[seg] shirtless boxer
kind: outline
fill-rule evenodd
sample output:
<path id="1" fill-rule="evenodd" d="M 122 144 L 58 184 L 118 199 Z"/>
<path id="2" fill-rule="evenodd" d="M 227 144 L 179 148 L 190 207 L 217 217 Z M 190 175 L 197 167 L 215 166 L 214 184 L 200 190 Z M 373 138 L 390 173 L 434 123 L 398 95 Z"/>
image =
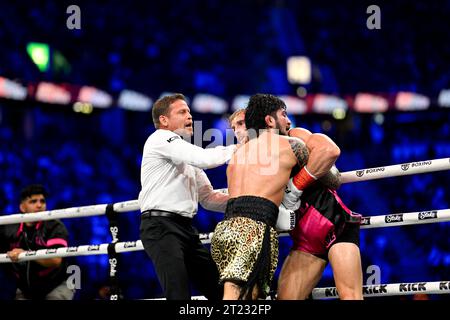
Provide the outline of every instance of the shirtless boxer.
<path id="1" fill-rule="evenodd" d="M 251 97 L 246 112 L 245 122 L 247 127 L 256 134 L 244 145 L 238 149 L 231 160 L 227 170 L 228 188 L 230 196 L 224 220 L 217 225 L 211 244 L 211 253 L 219 269 L 221 280 L 224 284 L 224 299 L 253 299 L 267 295 L 277 265 L 278 253 L 278 238 L 274 228 L 278 213 L 278 207 L 282 201 L 292 168 L 298 165 L 303 168 L 308 161 L 308 151 L 302 141 L 285 137 L 290 126 L 284 102 L 272 95 L 257 94 Z M 296 177 L 299 189 L 303 188 L 304 176 L 303 169 Z M 289 202 L 299 204 L 299 196 L 293 191 Z M 263 162 L 257 157 L 261 154 L 266 157 Z M 276 170 L 265 170 L 268 166 Z M 330 165 L 324 172 L 329 171 Z"/>
<path id="2" fill-rule="evenodd" d="M 278 299 L 305 299 L 311 292 L 319 280 L 329 259 L 332 266 L 336 284 L 341 299 L 362 299 L 362 275 L 359 248 L 359 230 L 360 216 L 352 213 L 343 203 L 333 188 L 327 188 L 324 184 L 331 182 L 328 175 L 320 179 L 320 183 L 314 183 L 302 193 L 302 207 L 298 212 L 299 219 L 295 228 L 290 234 L 294 242 L 292 251 L 285 261 L 281 273 L 278 286 Z M 319 162 L 316 156 L 320 156 L 322 160 L 335 161 L 340 152 L 335 143 L 325 135 L 319 134 L 312 134 L 308 130 L 300 128 L 294 128 L 287 133 L 291 136 L 297 137 L 305 141 L 310 154 L 307 166 L 316 176 L 322 174 L 313 165 Z M 239 141 L 245 141 L 246 134 L 245 119 L 245 110 L 241 109 L 235 112 L 229 119 L 230 125 Z M 283 221 L 281 205 L 279 217 L 284 227 L 289 224 Z M 328 235 L 328 243 L 324 240 Z M 314 223 L 319 220 L 323 223 Z"/>
<path id="3" fill-rule="evenodd" d="M 279 277 L 277 298 L 281 300 L 291 300 L 306 299 L 310 294 L 319 281 L 328 262 L 331 264 L 336 287 L 341 300 L 362 300 L 362 275 L 361 260 L 359 248 L 359 236 L 361 215 L 353 213 L 342 201 L 335 190 L 326 187 L 320 183 L 313 183 L 304 190 L 301 196 L 301 206 L 298 211 L 298 218 L 296 226 L 290 233 L 293 241 L 293 246 L 289 255 L 285 260 Z M 307 129 L 295 128 L 289 131 L 289 135 L 301 138 L 307 144 L 312 135 Z"/>

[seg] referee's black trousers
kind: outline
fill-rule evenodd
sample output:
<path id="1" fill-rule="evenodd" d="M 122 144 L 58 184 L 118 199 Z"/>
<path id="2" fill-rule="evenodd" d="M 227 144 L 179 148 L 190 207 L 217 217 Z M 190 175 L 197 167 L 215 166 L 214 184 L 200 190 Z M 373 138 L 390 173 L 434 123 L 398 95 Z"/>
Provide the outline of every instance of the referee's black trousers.
<path id="1" fill-rule="evenodd" d="M 179 216 L 173 217 L 162 217 L 153 216 L 142 218 L 140 228 L 140 238 L 147 254 L 151 259 L 167 300 L 191 300 L 190 283 L 194 284 L 194 287 L 209 300 L 220 300 L 222 297 L 222 290 L 219 284 L 219 274 L 216 266 L 207 248 L 200 242 L 198 232 L 192 225 L 192 219 Z"/>

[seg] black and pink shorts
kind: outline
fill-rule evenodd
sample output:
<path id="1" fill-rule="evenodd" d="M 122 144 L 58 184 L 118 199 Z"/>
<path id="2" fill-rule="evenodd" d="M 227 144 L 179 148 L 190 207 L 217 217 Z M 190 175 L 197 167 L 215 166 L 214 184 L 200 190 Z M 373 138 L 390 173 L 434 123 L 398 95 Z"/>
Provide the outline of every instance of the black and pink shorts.
<path id="1" fill-rule="evenodd" d="M 302 193 L 301 207 L 297 210 L 298 218 L 295 228 L 290 232 L 293 240 L 293 250 L 298 250 L 312 254 L 327 261 L 328 252 L 332 245 L 341 242 L 347 242 L 356 244 L 359 248 L 359 233 L 360 229 L 361 215 L 353 212 L 345 205 L 335 191 L 326 188 L 319 184 L 315 186 L 311 186 Z"/>

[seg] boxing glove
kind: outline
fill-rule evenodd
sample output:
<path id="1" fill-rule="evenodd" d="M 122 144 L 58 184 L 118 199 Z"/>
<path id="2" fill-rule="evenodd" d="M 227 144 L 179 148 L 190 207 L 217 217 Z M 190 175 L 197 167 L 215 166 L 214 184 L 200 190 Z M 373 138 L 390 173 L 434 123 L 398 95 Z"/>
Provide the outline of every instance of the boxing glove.
<path id="1" fill-rule="evenodd" d="M 278 231 L 287 231 L 292 230 L 295 226 L 296 220 L 296 216 L 294 211 L 286 209 L 282 203 L 279 208 L 279 211 L 277 220 L 275 228 Z"/>
<path id="2" fill-rule="evenodd" d="M 317 178 L 309 172 L 305 165 L 294 177 L 289 180 L 287 185 L 286 185 L 284 197 L 282 202 L 287 209 L 293 210 L 297 210 L 300 206 L 300 198 L 303 192 L 303 190 L 317 180 Z"/>
<path id="3" fill-rule="evenodd" d="M 303 192 L 303 190 L 299 190 L 295 185 L 293 182 L 293 178 L 290 178 L 286 186 L 284 196 L 282 202 L 281 202 L 284 207 L 288 210 L 292 210 L 293 211 L 297 210 L 300 206 L 301 202 L 300 203 L 300 198 Z"/>

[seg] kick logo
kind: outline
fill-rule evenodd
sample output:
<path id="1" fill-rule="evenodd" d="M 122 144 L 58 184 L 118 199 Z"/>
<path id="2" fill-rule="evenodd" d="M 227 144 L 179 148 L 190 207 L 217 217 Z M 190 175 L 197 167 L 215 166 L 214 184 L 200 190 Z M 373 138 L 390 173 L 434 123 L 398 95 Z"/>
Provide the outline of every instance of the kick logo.
<path id="1" fill-rule="evenodd" d="M 426 282 L 421 282 L 423 283 L 403 283 L 399 284 L 399 291 L 402 292 L 409 292 L 424 291 L 428 290 L 426 288 Z"/>
<path id="2" fill-rule="evenodd" d="M 439 283 L 439 290 L 450 290 L 450 281 L 443 281 Z"/>
<path id="3" fill-rule="evenodd" d="M 387 292 L 387 286 L 385 283 L 384 285 L 380 285 L 364 286 L 363 289 L 363 295 L 376 294 L 386 294 Z"/>

